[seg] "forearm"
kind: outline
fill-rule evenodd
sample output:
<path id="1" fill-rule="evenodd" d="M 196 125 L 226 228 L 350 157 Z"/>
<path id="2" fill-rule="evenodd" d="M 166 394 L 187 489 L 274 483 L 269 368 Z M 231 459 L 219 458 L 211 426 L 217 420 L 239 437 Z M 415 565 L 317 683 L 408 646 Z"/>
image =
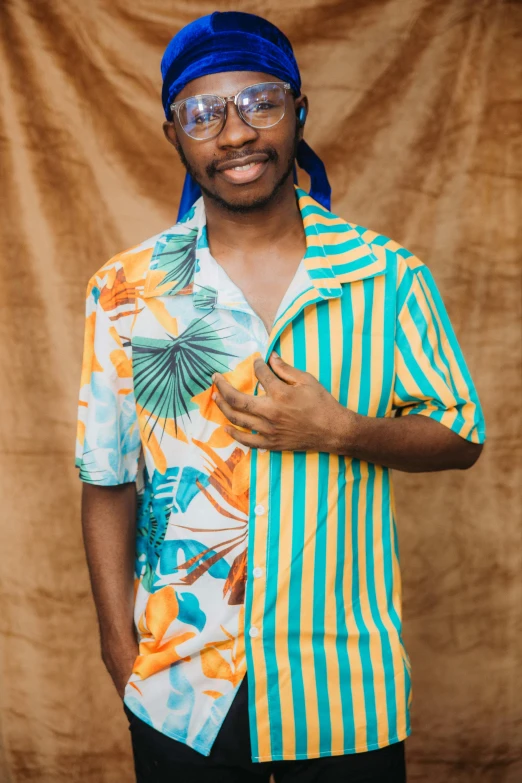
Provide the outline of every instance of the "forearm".
<path id="1" fill-rule="evenodd" d="M 136 517 L 136 489 L 134 483 L 113 487 L 106 487 L 84 484 L 82 498 L 82 524 L 85 548 L 93 595 L 97 611 L 103 652 L 108 648 L 123 647 L 135 644 L 133 617 L 133 598 L 134 560 Z"/>
<path id="2" fill-rule="evenodd" d="M 478 458 L 482 449 L 481 445 L 469 442 L 438 422 L 425 416 L 415 415 L 393 418 L 375 418 L 358 415 L 350 411 L 345 411 L 339 424 L 335 452 L 372 463 L 407 472 L 425 472 L 452 469 L 465 469 L 471 467 Z"/>

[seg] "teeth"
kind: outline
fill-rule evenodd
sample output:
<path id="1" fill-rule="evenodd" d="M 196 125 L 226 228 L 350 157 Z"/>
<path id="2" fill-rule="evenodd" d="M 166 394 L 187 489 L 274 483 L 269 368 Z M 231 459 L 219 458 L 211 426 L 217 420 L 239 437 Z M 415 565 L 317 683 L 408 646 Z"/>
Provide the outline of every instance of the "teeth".
<path id="1" fill-rule="evenodd" d="M 240 171 L 245 171 L 250 169 L 256 165 L 256 163 L 252 163 L 248 164 L 245 164 L 247 165 L 233 167 L 233 170 Z"/>

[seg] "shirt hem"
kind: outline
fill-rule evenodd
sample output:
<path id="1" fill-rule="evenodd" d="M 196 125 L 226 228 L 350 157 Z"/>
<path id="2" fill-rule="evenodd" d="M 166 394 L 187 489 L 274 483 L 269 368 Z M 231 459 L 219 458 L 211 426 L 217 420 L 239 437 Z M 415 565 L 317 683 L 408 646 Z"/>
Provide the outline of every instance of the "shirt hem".
<path id="1" fill-rule="evenodd" d="M 205 747 L 197 742 L 187 742 L 187 740 L 184 736 L 171 731 L 166 731 L 162 729 L 159 729 L 150 722 L 146 721 L 135 712 L 127 703 L 124 698 L 125 706 L 136 718 L 160 733 L 186 746 L 207 757 L 210 756 L 211 748 Z"/>
<path id="2" fill-rule="evenodd" d="M 411 735 L 411 729 L 408 729 L 405 733 L 398 736 L 396 740 L 384 744 L 374 743 L 336 750 L 319 752 L 318 754 L 309 755 L 305 753 L 291 754 L 275 754 L 268 756 L 252 756 L 253 763 L 272 761 L 307 760 L 315 758 L 329 757 L 346 755 L 371 751 L 385 748 L 403 741 Z"/>

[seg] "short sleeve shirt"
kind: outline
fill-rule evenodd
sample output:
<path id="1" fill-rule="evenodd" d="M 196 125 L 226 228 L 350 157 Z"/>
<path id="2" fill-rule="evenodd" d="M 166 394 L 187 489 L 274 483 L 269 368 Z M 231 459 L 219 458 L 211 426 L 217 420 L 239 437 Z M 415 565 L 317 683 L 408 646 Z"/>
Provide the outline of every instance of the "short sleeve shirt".
<path id="1" fill-rule="evenodd" d="M 110 260 L 89 282 L 84 356 L 79 409 L 77 463 L 82 481 L 107 486 L 137 481 L 139 490 L 135 568 L 135 620 L 140 650 L 125 692 L 126 706 L 155 728 L 207 756 L 242 679 L 247 675 L 253 761 L 309 758 L 370 750 L 399 741 L 409 735 L 410 665 L 402 640 L 400 579 L 392 479 L 388 468 L 349 457 L 322 453 L 249 451 L 224 431 L 228 423 L 213 400 L 212 374 L 219 371 L 238 389 L 249 394 L 261 394 L 253 368 L 255 359 L 277 351 L 286 362 L 315 376 L 342 405 L 365 416 L 427 415 L 471 442 L 484 442 L 484 421 L 477 394 L 439 292 L 427 267 L 409 252 L 386 237 L 337 217 L 296 189 L 307 242 L 306 253 L 281 304 L 271 334 L 209 251 L 203 199 L 198 201 L 183 222 Z M 267 258 L 267 274 L 277 274 Z"/>

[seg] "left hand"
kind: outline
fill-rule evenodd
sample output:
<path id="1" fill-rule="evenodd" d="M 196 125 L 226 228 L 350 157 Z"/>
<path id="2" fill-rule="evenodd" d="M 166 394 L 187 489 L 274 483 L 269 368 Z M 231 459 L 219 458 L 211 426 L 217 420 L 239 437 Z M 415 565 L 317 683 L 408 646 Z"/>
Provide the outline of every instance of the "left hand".
<path id="1" fill-rule="evenodd" d="M 279 451 L 305 451 L 341 453 L 342 444 L 346 445 L 346 427 L 350 422 L 351 412 L 346 409 L 309 373 L 298 370 L 285 362 L 277 354 L 271 353 L 268 366 L 260 357 L 254 361 L 254 371 L 266 394 L 262 396 L 254 396 L 238 391 L 218 373 L 212 376 L 219 393 L 214 393 L 213 398 L 220 409 L 233 426 L 224 428 L 234 439 L 247 447 Z M 256 433 L 242 431 L 236 427 L 241 427 Z"/>

